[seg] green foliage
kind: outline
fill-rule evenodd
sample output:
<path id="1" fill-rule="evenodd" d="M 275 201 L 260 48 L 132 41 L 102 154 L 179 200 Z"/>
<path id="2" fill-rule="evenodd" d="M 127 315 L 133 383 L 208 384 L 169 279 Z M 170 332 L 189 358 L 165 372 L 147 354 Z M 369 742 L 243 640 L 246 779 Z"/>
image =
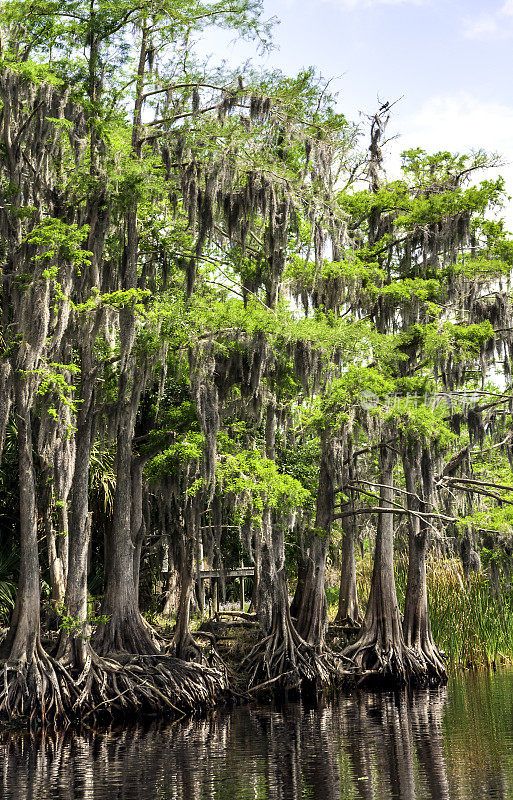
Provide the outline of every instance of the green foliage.
<path id="1" fill-rule="evenodd" d="M 89 231 L 89 225 L 79 226 L 73 223 L 68 224 L 57 218 L 48 218 L 34 228 L 27 236 L 25 240 L 38 249 L 32 261 L 39 262 L 44 266 L 43 277 L 49 280 L 56 279 L 58 275 L 58 264 L 63 261 L 71 264 L 79 270 L 90 263 L 92 254 L 82 247 Z"/>
<path id="2" fill-rule="evenodd" d="M 236 511 L 236 518 L 240 523 L 249 511 L 254 522 L 258 524 L 265 506 L 285 515 L 295 508 L 300 507 L 309 500 L 309 492 L 301 483 L 290 475 L 279 472 L 276 464 L 273 460 L 263 457 L 255 450 L 243 450 L 236 452 L 224 452 L 220 455 L 216 474 L 218 491 L 241 498 Z"/>

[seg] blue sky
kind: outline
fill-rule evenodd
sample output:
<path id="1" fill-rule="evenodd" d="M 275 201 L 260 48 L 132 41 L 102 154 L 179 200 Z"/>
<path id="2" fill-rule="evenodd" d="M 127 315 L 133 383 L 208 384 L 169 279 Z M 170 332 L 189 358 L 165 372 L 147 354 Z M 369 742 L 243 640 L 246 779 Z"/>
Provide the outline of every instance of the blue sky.
<path id="1" fill-rule="evenodd" d="M 390 171 L 395 171 L 400 150 L 416 145 L 429 150 L 449 149 L 461 152 L 474 147 L 502 153 L 505 163 L 513 161 L 513 0 L 340 0 L 263 0 L 267 17 L 276 16 L 281 23 L 274 30 L 275 49 L 259 60 L 269 67 L 279 67 L 286 73 L 296 72 L 302 67 L 312 65 L 326 78 L 336 77 L 333 85 L 338 93 L 340 110 L 352 119 L 357 119 L 359 111 L 370 113 L 377 109 L 377 98 L 390 101 L 402 97 L 390 121 L 388 133 L 401 135 L 391 146 Z M 218 57 L 220 45 L 226 58 L 241 60 L 249 54 L 248 45 L 234 47 L 231 55 L 227 49 L 228 41 L 220 35 L 209 39 L 210 50 Z M 500 172 L 505 176 L 509 193 L 513 195 L 513 165 L 506 163 Z M 509 227 L 513 230 L 513 203 L 506 212 Z"/>

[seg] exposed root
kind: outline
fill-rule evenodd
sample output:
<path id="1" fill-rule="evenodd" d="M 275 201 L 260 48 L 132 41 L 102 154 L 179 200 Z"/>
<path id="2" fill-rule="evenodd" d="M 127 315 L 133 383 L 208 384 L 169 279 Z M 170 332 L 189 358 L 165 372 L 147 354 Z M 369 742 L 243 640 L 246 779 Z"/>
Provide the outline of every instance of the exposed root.
<path id="1" fill-rule="evenodd" d="M 354 678 L 359 686 L 371 684 L 374 689 L 376 685 L 389 686 L 401 686 L 408 685 L 416 687 L 422 687 L 439 685 L 447 682 L 447 675 L 443 663 L 436 664 L 427 660 L 425 655 L 406 645 L 401 641 L 396 643 L 382 642 L 376 632 L 372 629 L 343 650 L 343 655 L 352 661 Z"/>
<path id="2" fill-rule="evenodd" d="M 78 674 L 66 669 L 63 664 L 47 655 L 42 648 L 38 646 L 37 654 L 29 663 L 17 664 L 3 663 L 3 681 L 0 687 L 0 716 L 11 721 L 23 722 L 32 727 L 43 727 L 49 724 L 56 727 L 64 727 L 72 721 L 122 717 L 145 714 L 152 715 L 166 714 L 181 715 L 202 711 L 229 700 L 231 695 L 225 670 L 189 663 L 167 655 L 134 656 L 117 653 L 115 657 L 100 658 L 89 648 L 83 669 Z"/>
<path id="3" fill-rule="evenodd" d="M 412 644 L 411 649 L 421 667 L 424 677 L 422 685 L 433 687 L 447 684 L 448 678 L 447 672 L 443 658 L 440 652 L 430 636 L 418 646 Z"/>
<path id="4" fill-rule="evenodd" d="M 93 649 L 102 656 L 114 652 L 140 653 L 157 655 L 159 651 L 158 641 L 154 630 L 142 616 L 136 608 L 132 613 L 120 618 L 119 613 L 113 614 L 105 624 L 99 625 L 93 637 Z"/>
<path id="5" fill-rule="evenodd" d="M 175 713 L 182 715 L 208 709 L 229 697 L 228 681 L 223 671 L 193 663 L 188 663 L 167 655 L 130 656 L 123 664 L 116 660 L 92 658 L 83 683 L 82 693 L 74 705 L 82 718 L 107 714 L 112 717 L 146 713 L 154 714 Z M 93 697 L 96 701 L 93 706 L 90 702 Z"/>
<path id="6" fill-rule="evenodd" d="M 65 667 L 48 655 L 38 642 L 32 657 L 17 663 L 7 660 L 2 663 L 2 679 L 0 685 L 0 716 L 11 721 L 25 721 L 31 726 L 44 725 L 48 722 L 58 725 L 66 725 L 70 720 L 69 712 L 72 699 L 71 688 L 74 682 Z"/>
<path id="7" fill-rule="evenodd" d="M 250 674 L 249 685 L 249 692 L 272 686 L 273 692 L 282 693 L 306 690 L 317 691 L 328 687 L 343 676 L 340 656 L 327 649 L 320 651 L 303 640 L 295 629 L 289 616 L 282 618 L 275 613 L 270 634 L 258 643 L 251 651 L 241 664 L 248 664 Z"/>
<path id="8" fill-rule="evenodd" d="M 348 629 L 352 631 L 359 630 L 362 624 L 363 620 L 362 616 L 358 614 L 356 618 L 354 618 L 350 615 L 343 617 L 338 615 L 335 617 L 334 624 L 337 626 Z"/>

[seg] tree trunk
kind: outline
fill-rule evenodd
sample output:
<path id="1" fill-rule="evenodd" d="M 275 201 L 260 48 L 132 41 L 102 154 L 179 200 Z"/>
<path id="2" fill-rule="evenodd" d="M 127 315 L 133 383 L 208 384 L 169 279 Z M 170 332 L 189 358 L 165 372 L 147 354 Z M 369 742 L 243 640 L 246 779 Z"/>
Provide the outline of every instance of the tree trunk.
<path id="1" fill-rule="evenodd" d="M 108 530 L 107 537 L 108 560 L 106 564 L 105 592 L 101 613 L 108 618 L 106 622 L 99 626 L 93 641 L 95 648 L 99 654 L 104 655 L 113 652 L 125 652 L 137 654 L 157 653 L 158 649 L 149 627 L 142 618 L 137 605 L 134 584 L 134 545 L 131 534 L 132 476 L 132 455 L 131 446 L 135 419 L 134 406 L 131 401 L 129 409 L 123 409 L 117 439 L 116 470 L 116 486 L 113 511 L 113 521 Z"/>
<path id="2" fill-rule="evenodd" d="M 135 604 L 139 607 L 140 571 L 142 549 L 146 533 L 146 528 L 143 511 L 143 471 L 147 458 L 136 457 L 132 458 L 131 473 L 131 516 L 130 520 L 131 530 L 131 537 L 134 548 L 133 567 Z"/>
<path id="3" fill-rule="evenodd" d="M 70 494 L 68 573 L 65 601 L 66 615 L 76 621 L 71 631 L 63 630 L 59 643 L 58 657 L 80 669 L 84 667 L 87 649 L 85 637 L 90 633 L 87 623 L 87 581 L 91 532 L 92 516 L 89 510 L 89 485 L 91 452 L 94 440 L 95 418 L 95 384 L 92 363 L 92 344 L 98 324 L 98 319 L 86 327 L 85 335 L 92 338 L 80 350 L 81 380 L 75 438 L 75 462 Z"/>
<path id="4" fill-rule="evenodd" d="M 165 599 L 162 613 L 167 616 L 176 612 L 178 608 L 180 583 L 179 585 L 178 559 L 176 557 L 174 544 L 168 536 L 167 551 L 167 569 L 165 589 Z"/>
<path id="5" fill-rule="evenodd" d="M 9 629 L 1 650 L 1 657 L 11 663 L 15 664 L 30 663 L 35 656 L 39 640 L 40 622 L 40 583 L 37 526 L 36 493 L 35 475 L 33 459 L 32 431 L 30 413 L 30 400 L 31 394 L 26 384 L 28 380 L 17 374 L 15 381 L 16 415 L 18 431 L 18 448 L 20 507 L 20 569 L 17 596 Z"/>
<path id="6" fill-rule="evenodd" d="M 269 508 L 265 508 L 262 515 L 261 529 L 254 534 L 260 536 L 260 572 L 257 584 L 257 595 L 256 612 L 260 626 L 265 634 L 270 632 L 275 598 L 275 588 L 277 577 L 276 557 L 273 549 L 272 536 L 272 523 L 271 512 Z"/>
<path id="7" fill-rule="evenodd" d="M 355 550 L 355 517 L 342 521 L 343 534 L 341 550 L 341 571 L 338 608 L 335 622 L 350 626 L 361 625 L 362 617 L 359 605 L 356 577 Z"/>
<path id="8" fill-rule="evenodd" d="M 410 681 L 415 682 L 417 664 L 413 653 L 405 645 L 396 593 L 394 570 L 394 537 L 393 514 L 384 513 L 378 515 L 378 520 L 373 573 L 370 594 L 365 618 L 357 641 L 345 649 L 345 655 L 353 660 L 366 679 L 376 679 L 395 684 L 404 684 Z M 395 453 L 384 444 L 380 447 L 380 508 L 392 508 L 394 496 L 393 487 L 393 473 Z"/>
<path id="9" fill-rule="evenodd" d="M 28 385 L 29 378 L 18 374 L 14 379 L 18 437 L 19 460 L 20 524 L 20 568 L 17 596 L 9 629 L 0 651 L 0 657 L 4 662 L 3 680 L 0 689 L 0 713 L 10 718 L 27 717 L 31 725 L 35 720 L 43 723 L 49 715 L 54 722 L 67 721 L 67 717 L 55 664 L 44 651 L 40 642 L 40 584 L 37 527 L 36 490 L 30 410 L 32 393 Z M 69 684 L 65 690 L 69 696 Z"/>
<path id="10" fill-rule="evenodd" d="M 297 631 L 307 643 L 312 645 L 320 650 L 324 646 L 326 629 L 328 625 L 327 612 L 327 602 L 325 592 L 325 584 L 326 562 L 329 543 L 328 537 L 321 537 L 315 534 L 310 548 L 304 590 L 302 594 L 301 603 L 297 623 Z"/>
<path id="11" fill-rule="evenodd" d="M 258 607 L 259 587 L 261 571 L 261 531 L 255 528 L 254 537 L 254 547 L 253 551 L 254 573 L 250 611 L 255 612 Z"/>
<path id="12" fill-rule="evenodd" d="M 65 595 L 66 585 L 63 560 L 58 548 L 58 538 L 53 522 L 53 493 L 51 483 L 51 477 L 46 469 L 42 473 L 43 487 L 40 493 L 39 510 L 39 516 L 42 521 L 47 547 L 50 589 L 51 591 L 51 599 L 54 605 L 58 607 L 62 604 Z M 62 554 L 62 546 L 60 549 Z"/>
<path id="13" fill-rule="evenodd" d="M 430 530 L 428 520 L 410 514 L 409 535 L 409 556 L 403 627 L 404 638 L 407 646 L 412 648 L 421 663 L 423 663 L 427 681 L 433 685 L 447 680 L 446 670 L 441 656 L 433 640 L 429 618 L 426 573 L 426 564 Z M 405 481 L 408 496 L 408 508 L 418 513 L 429 512 L 432 494 L 433 474 L 429 453 L 424 448 L 422 454 L 418 450 L 417 457 L 409 453 L 405 454 L 403 458 Z"/>
<path id="14" fill-rule="evenodd" d="M 10 362 L 5 358 L 0 365 L 0 460 L 2 456 L 6 430 L 10 414 L 12 399 L 12 370 Z"/>
<path id="15" fill-rule="evenodd" d="M 297 619 L 300 609 L 305 586 L 306 579 L 308 571 L 308 556 L 301 551 L 298 556 L 297 562 L 298 564 L 298 574 L 295 592 L 290 607 L 291 616 Z"/>
<path id="16" fill-rule="evenodd" d="M 180 591 L 176 625 L 171 646 L 171 652 L 177 657 L 186 660 L 194 660 L 202 654 L 195 643 L 190 631 L 190 611 L 193 586 L 193 573 L 195 542 L 195 532 L 198 526 L 198 516 L 196 507 L 189 501 L 186 511 L 184 529 L 182 533 L 180 575 Z"/>
<path id="17" fill-rule="evenodd" d="M 336 482 L 338 471 L 338 446 L 327 430 L 323 436 L 315 524 L 315 530 L 309 552 L 305 582 L 298 615 L 297 628 L 299 634 L 307 643 L 314 646 L 320 650 L 324 646 L 325 634 L 328 622 L 325 589 L 326 562 L 334 510 Z M 321 536 L 316 531 L 322 531 Z"/>

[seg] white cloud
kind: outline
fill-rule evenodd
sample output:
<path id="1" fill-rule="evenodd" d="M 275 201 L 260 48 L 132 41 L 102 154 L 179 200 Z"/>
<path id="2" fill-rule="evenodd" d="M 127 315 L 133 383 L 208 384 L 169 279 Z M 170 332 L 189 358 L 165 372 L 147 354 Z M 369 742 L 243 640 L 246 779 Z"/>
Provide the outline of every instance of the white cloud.
<path id="1" fill-rule="evenodd" d="M 497 18 L 489 13 L 478 17 L 472 20 L 468 19 L 464 21 L 464 35 L 468 38 L 477 39 L 498 33 L 499 31 L 499 26 Z"/>
<path id="2" fill-rule="evenodd" d="M 505 0 L 502 5 L 497 7 L 495 11 L 482 14 L 472 18 L 468 17 L 463 21 L 463 33 L 468 38 L 477 39 L 491 37 L 506 37 L 513 33 L 513 27 L 509 18 L 513 16 L 513 0 Z"/>
<path id="3" fill-rule="evenodd" d="M 420 147 L 430 152 L 445 150 L 462 153 L 480 149 L 499 154 L 503 165 L 499 169 L 486 171 L 486 177 L 495 177 L 500 173 L 505 179 L 507 192 L 513 195 L 513 106 L 491 101 L 482 100 L 467 92 L 434 96 L 427 100 L 414 115 L 401 119 L 395 127 L 400 127 L 404 133 L 392 145 L 390 177 L 399 170 L 399 152 L 414 147 Z M 506 215 L 509 229 L 513 231 L 513 204 L 509 203 Z"/>

